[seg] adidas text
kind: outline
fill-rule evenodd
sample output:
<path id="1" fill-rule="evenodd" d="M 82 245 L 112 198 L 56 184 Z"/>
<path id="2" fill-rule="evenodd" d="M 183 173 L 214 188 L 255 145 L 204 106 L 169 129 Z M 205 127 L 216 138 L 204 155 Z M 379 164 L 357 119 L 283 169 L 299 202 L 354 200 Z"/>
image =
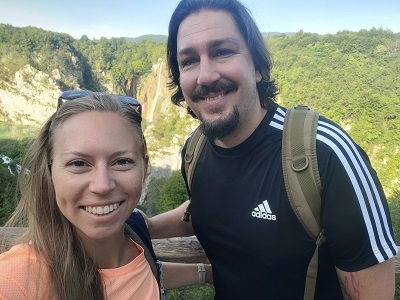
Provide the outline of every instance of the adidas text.
<path id="1" fill-rule="evenodd" d="M 252 214 L 253 218 L 254 217 L 270 220 L 276 220 L 276 215 L 265 213 L 267 212 L 259 212 L 253 211 Z"/>

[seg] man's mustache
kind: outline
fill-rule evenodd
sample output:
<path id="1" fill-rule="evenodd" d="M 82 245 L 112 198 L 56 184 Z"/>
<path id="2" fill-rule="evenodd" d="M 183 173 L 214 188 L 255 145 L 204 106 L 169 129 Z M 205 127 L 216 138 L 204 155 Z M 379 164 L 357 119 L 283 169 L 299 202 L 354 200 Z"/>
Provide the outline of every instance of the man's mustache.
<path id="1" fill-rule="evenodd" d="M 195 102 L 204 99 L 210 93 L 218 93 L 230 91 L 237 91 L 238 87 L 238 85 L 234 82 L 229 80 L 223 79 L 225 80 L 220 80 L 212 83 L 208 85 L 204 85 L 200 86 L 193 91 L 191 98 L 193 102 Z"/>

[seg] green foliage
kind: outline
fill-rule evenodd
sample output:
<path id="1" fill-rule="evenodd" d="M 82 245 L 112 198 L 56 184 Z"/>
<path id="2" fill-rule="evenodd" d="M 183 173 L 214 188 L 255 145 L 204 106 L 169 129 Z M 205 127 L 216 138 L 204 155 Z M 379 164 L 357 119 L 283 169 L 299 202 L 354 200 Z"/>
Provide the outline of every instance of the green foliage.
<path id="1" fill-rule="evenodd" d="M 9 157 L 16 163 L 20 163 L 25 150 L 27 146 L 31 141 L 30 139 L 24 139 L 20 141 L 19 140 L 9 139 L 1 139 L 0 154 L 5 155 Z"/>
<path id="2" fill-rule="evenodd" d="M 81 54 L 83 62 L 86 62 L 89 69 L 88 76 L 91 74 L 91 78 L 95 78 L 99 76 L 98 74 L 104 74 L 110 78 L 116 92 L 133 96 L 135 96 L 131 82 L 136 83 L 140 77 L 151 72 L 152 65 L 161 57 L 165 57 L 165 45 L 151 41 L 145 40 L 138 43 L 130 43 L 124 38 L 114 38 L 108 39 L 103 37 L 99 40 L 90 40 L 84 36 L 80 39 L 74 41 L 74 45 Z"/>
<path id="3" fill-rule="evenodd" d="M 174 137 L 178 136 L 182 136 L 186 138 L 190 132 L 190 128 L 193 128 L 192 123 L 197 123 L 198 122 L 191 118 L 183 118 L 179 116 L 179 110 L 183 108 L 176 107 L 175 105 L 170 105 L 166 113 L 160 112 L 158 107 L 154 115 L 153 126 L 147 133 L 149 133 L 157 143 L 153 143 L 148 146 L 150 151 L 159 153 L 163 151 L 163 149 L 169 146 Z"/>
<path id="4" fill-rule="evenodd" d="M 145 211 L 146 215 L 150 217 L 156 215 L 157 213 L 157 209 L 156 205 L 157 201 L 160 197 L 161 191 L 163 187 L 166 183 L 168 179 L 167 177 L 163 177 L 159 178 L 154 177 L 150 179 L 150 180 L 147 187 L 146 196 L 144 201 L 145 205 L 144 204 L 145 208 L 139 208 Z"/>
<path id="5" fill-rule="evenodd" d="M 37 130 L 37 128 L 35 128 L 24 126 L 17 126 L 5 123 L 0 123 L 0 154 L 8 157 L 12 160 L 10 164 L 3 164 L 3 160 L 0 158 L 0 226 L 3 225 L 15 208 L 16 202 L 16 188 L 17 178 L 16 174 L 18 173 L 17 166 L 21 161 L 23 155 Z"/>
<path id="6" fill-rule="evenodd" d="M 0 60 L 4 63 L 0 71 L 0 78 L 6 82 L 13 78 L 15 71 L 21 69 L 21 67 L 27 64 L 45 73 L 50 74 L 56 69 L 60 70 L 60 74 L 67 74 L 76 71 L 82 71 L 82 65 L 73 44 L 74 39 L 67 34 L 48 31 L 33 27 L 23 27 L 25 28 L 14 27 L 10 25 L 0 24 Z M 59 79 L 59 85 L 67 87 L 78 84 L 83 86 L 84 82 L 80 82 L 80 78 L 76 78 L 71 82 L 71 78 L 64 77 Z"/>
<path id="7" fill-rule="evenodd" d="M 214 298 L 214 289 L 213 285 L 207 284 L 203 286 L 196 286 L 184 288 L 168 291 L 167 294 L 168 300 L 213 300 Z"/>
<path id="8" fill-rule="evenodd" d="M 390 210 L 394 233 L 396 244 L 400 245 L 400 191 L 396 191 L 388 200 Z"/>
<path id="9" fill-rule="evenodd" d="M 106 89 L 104 84 L 108 84 L 107 79 L 110 79 L 116 91 L 127 95 L 134 96 L 134 89 L 130 83 L 136 83 L 139 77 L 151 71 L 152 65 L 160 58 L 165 58 L 165 44 L 147 40 L 136 43 L 129 42 L 124 38 L 114 38 L 108 39 L 103 37 L 98 40 L 90 40 L 85 35 L 76 40 L 67 34 L 48 31 L 33 27 L 14 27 L 10 25 L 0 24 L 0 81 L 7 82 L 14 79 L 14 74 L 24 66 L 28 64 L 37 69 L 50 75 L 56 69 L 60 75 L 58 82 L 61 89 L 78 88 L 101 91 Z M 0 88 L 6 88 L 3 83 Z"/>
<path id="10" fill-rule="evenodd" d="M 0 164 L 0 183 L 1 181 L 0 188 L 0 226 L 4 225 L 15 208 L 16 202 L 15 203 L 16 181 L 16 176 L 12 175 L 8 169 L 4 164 Z"/>
<path id="11" fill-rule="evenodd" d="M 400 245 L 400 191 L 397 191 L 388 199 L 392 222 L 395 239 L 397 245 Z M 396 290 L 395 299 L 400 299 L 400 277 L 398 274 L 396 277 Z"/>
<path id="12" fill-rule="evenodd" d="M 158 213 L 166 212 L 177 207 L 188 199 L 187 191 L 181 174 L 179 170 L 173 171 L 172 175 L 162 187 L 160 191 L 160 195 L 157 201 L 156 205 Z"/>
<path id="13" fill-rule="evenodd" d="M 395 285 L 395 298 L 393 298 L 397 300 L 400 299 L 400 276 L 397 275 L 395 279 L 396 284 Z"/>
<path id="14" fill-rule="evenodd" d="M 146 40 L 151 41 L 153 41 L 159 43 L 166 43 L 167 39 L 167 36 L 165 35 L 160 35 L 150 34 L 146 34 L 148 35 L 143 35 L 138 37 L 132 38 L 127 38 L 125 39 L 129 42 L 138 43 Z"/>

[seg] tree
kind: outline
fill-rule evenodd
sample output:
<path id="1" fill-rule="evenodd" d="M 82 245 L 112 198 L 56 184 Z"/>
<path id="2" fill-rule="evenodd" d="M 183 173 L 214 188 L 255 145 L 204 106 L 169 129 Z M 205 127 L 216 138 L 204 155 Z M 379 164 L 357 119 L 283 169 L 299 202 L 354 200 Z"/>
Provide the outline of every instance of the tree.
<path id="1" fill-rule="evenodd" d="M 4 224 L 9 218 L 12 212 L 14 211 L 16 203 L 15 202 L 16 180 L 16 176 L 13 176 L 5 165 L 1 163 L 0 168 L 0 183 L 1 181 L 0 188 L 0 226 L 3 226 Z"/>
<path id="2" fill-rule="evenodd" d="M 181 204 L 188 199 L 188 196 L 184 182 L 180 171 L 175 170 L 177 171 L 173 171 L 172 175 L 167 181 L 160 191 L 160 196 L 158 200 L 156 205 L 158 213 L 166 212 L 177 207 Z"/>
<path id="3" fill-rule="evenodd" d="M 400 239 L 400 190 L 393 194 L 393 196 L 388 199 L 392 222 L 393 226 L 393 230 L 395 238 L 396 244 L 399 245 Z M 400 277 L 396 276 L 396 290 L 395 299 L 400 299 Z"/>
<path id="4" fill-rule="evenodd" d="M 146 215 L 150 217 L 156 215 L 157 213 L 156 203 L 160 196 L 161 190 L 167 181 L 168 179 L 167 177 L 155 178 L 157 177 L 152 177 L 148 183 L 145 197 L 144 204 L 139 206 L 138 208 L 142 210 L 146 213 Z"/>

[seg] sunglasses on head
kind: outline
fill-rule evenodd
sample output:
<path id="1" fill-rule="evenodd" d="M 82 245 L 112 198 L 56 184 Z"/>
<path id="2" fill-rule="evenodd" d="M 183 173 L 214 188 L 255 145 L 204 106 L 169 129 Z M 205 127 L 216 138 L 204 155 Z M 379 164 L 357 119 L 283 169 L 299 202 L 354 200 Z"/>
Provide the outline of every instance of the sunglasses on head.
<path id="1" fill-rule="evenodd" d="M 96 92 L 89 91 L 85 90 L 70 90 L 62 92 L 58 99 L 57 106 L 57 111 L 61 105 L 66 101 L 69 101 L 84 97 L 92 94 L 96 94 Z M 142 111 L 142 106 L 138 100 L 132 97 L 122 95 L 118 95 L 116 94 L 112 96 L 114 96 L 120 101 L 128 105 L 134 109 L 141 115 Z"/>

